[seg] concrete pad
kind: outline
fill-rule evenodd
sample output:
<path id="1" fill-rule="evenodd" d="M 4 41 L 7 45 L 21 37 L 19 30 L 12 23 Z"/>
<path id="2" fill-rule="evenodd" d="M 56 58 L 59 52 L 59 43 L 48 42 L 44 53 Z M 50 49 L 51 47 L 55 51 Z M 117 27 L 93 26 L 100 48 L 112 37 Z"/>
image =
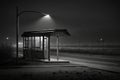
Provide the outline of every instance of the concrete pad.
<path id="1" fill-rule="evenodd" d="M 51 58 L 50 61 L 47 59 L 39 60 L 45 63 L 69 63 L 69 61 L 60 59 L 58 60 L 54 58 Z"/>

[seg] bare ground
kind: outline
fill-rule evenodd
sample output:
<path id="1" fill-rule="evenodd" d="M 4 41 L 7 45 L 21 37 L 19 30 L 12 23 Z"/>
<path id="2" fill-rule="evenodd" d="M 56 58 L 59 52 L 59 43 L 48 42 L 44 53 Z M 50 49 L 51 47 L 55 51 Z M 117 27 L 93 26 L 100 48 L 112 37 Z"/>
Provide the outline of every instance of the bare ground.
<path id="1" fill-rule="evenodd" d="M 65 64 L 59 63 L 44 63 L 32 62 L 32 64 L 28 65 L 21 66 L 2 67 L 0 69 L 0 80 L 120 80 L 120 73 L 116 73 L 110 72 L 103 70 L 92 68 L 87 67 L 78 65 L 68 64 L 70 63 Z"/>

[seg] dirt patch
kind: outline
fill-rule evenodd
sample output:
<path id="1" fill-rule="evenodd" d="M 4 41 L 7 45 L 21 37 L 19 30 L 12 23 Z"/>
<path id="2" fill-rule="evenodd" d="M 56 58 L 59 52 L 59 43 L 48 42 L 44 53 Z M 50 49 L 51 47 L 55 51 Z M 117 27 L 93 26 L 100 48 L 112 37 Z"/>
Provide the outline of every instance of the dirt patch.
<path id="1" fill-rule="evenodd" d="M 115 73 L 101 70 L 96 69 L 83 66 L 77 66 L 71 65 L 67 66 L 63 65 L 55 65 L 51 64 L 53 65 L 42 65 L 42 68 L 40 65 L 35 67 L 26 67 L 14 69 L 3 69 L 5 70 L 1 69 L 0 72 L 0 80 L 120 80 L 120 75 L 119 73 Z"/>

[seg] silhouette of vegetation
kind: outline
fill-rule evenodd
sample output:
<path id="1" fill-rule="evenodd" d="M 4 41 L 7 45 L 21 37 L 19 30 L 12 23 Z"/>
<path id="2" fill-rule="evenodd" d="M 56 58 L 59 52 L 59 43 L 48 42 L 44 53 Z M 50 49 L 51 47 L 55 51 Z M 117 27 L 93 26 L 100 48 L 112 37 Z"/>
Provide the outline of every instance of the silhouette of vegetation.
<path id="1" fill-rule="evenodd" d="M 0 61 L 1 65 L 3 63 L 9 62 L 12 58 L 13 60 L 13 55 L 14 51 L 12 46 L 5 43 L 1 43 L 3 44 L 0 44 Z"/>

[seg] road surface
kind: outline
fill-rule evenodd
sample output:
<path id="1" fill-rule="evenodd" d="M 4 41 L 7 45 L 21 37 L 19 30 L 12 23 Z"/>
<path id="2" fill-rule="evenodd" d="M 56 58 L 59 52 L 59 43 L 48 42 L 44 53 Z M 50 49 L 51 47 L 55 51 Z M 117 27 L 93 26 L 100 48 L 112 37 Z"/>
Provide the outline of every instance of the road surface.
<path id="1" fill-rule="evenodd" d="M 86 66 L 99 69 L 105 70 L 109 71 L 116 72 L 120 73 L 120 56 L 112 56 L 102 55 L 98 55 L 90 54 L 92 55 L 88 54 L 84 54 L 72 53 L 66 53 L 62 52 L 62 54 L 60 51 L 59 56 L 60 60 L 65 60 L 70 61 L 70 63 L 79 65 Z M 56 58 L 56 53 L 55 52 L 51 52 L 51 58 L 55 60 L 57 57 Z"/>
<path id="2" fill-rule="evenodd" d="M 105 70 L 109 71 L 116 72 L 120 73 L 120 56 L 112 56 L 98 55 L 85 55 L 81 54 L 69 53 L 59 53 L 59 58 L 62 60 L 67 60 L 71 62 L 69 63 L 76 64 L 86 66 L 99 69 Z M 53 58 L 56 58 L 55 54 L 54 56 L 50 56 Z"/>

